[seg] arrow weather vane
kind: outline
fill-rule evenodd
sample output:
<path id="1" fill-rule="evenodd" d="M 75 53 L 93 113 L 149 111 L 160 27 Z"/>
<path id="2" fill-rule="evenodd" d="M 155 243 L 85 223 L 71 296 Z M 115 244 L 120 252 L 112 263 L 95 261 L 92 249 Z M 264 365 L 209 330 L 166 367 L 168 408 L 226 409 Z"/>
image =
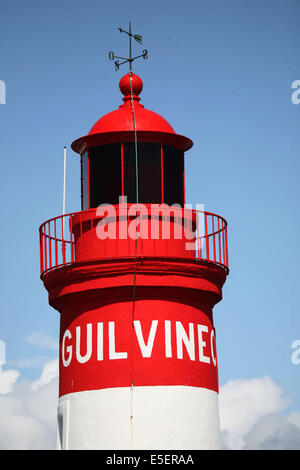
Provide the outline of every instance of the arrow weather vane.
<path id="1" fill-rule="evenodd" d="M 143 54 L 133 57 L 132 56 L 132 38 L 133 38 L 140 44 L 142 44 L 142 36 L 141 36 L 137 34 L 133 34 L 131 31 L 131 22 L 129 22 L 129 31 L 124 30 L 120 27 L 118 28 L 121 33 L 123 32 L 127 34 L 129 37 L 129 57 L 124 57 L 116 56 L 111 50 L 109 53 L 109 59 L 116 62 L 114 62 L 116 71 L 119 70 L 120 65 L 124 64 L 128 62 L 129 64 L 129 71 L 131 74 L 132 70 L 132 62 L 137 59 L 141 57 L 145 59 L 149 58 L 148 57 L 148 53 L 147 49 L 143 50 Z M 114 59 L 120 59 L 123 61 L 116 60 Z"/>

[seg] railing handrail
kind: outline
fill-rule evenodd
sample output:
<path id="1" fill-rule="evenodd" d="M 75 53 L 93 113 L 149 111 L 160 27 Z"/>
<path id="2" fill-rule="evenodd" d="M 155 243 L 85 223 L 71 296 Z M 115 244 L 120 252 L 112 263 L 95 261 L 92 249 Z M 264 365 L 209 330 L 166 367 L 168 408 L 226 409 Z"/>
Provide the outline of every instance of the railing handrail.
<path id="1" fill-rule="evenodd" d="M 96 218 L 104 218 L 104 216 L 97 214 L 97 208 L 93 208 L 83 211 L 72 212 L 54 217 L 43 222 L 39 227 L 40 239 L 41 275 L 48 271 L 77 261 L 75 255 L 73 235 L 73 217 L 79 217 L 80 231 L 82 235 L 82 224 L 89 220 L 87 217 L 89 213 L 95 213 Z M 174 207 L 164 204 L 134 204 L 126 203 L 126 207 L 128 208 L 134 205 L 138 208 L 142 206 L 149 208 L 155 206 L 158 208 L 165 209 L 169 208 L 171 212 L 177 211 L 181 213 L 192 214 L 192 220 L 196 220 L 196 229 L 192 230 L 195 234 L 195 259 L 211 262 L 223 266 L 228 270 L 228 256 L 227 221 L 221 216 L 211 212 L 185 207 Z M 204 233 L 199 234 L 200 217 L 203 217 Z M 117 204 L 112 207 L 118 209 L 121 205 Z M 79 261 L 88 261 L 88 258 L 84 258 Z M 151 219 L 151 211 L 148 218 Z M 66 254 L 67 248 L 70 254 Z M 62 255 L 60 255 L 60 249 L 62 249 Z M 62 256 L 62 262 L 59 261 Z"/>
<path id="2" fill-rule="evenodd" d="M 90 212 L 96 212 L 98 208 L 91 208 L 86 210 L 80 211 L 72 212 L 54 217 L 49 219 L 45 221 L 39 226 L 39 230 L 45 225 L 49 222 L 51 222 L 55 220 L 60 219 L 63 217 L 67 217 L 82 214 L 86 214 Z M 202 213 L 210 216 L 214 216 L 217 217 L 222 220 L 225 224 L 227 226 L 228 224 L 225 218 L 218 214 L 213 213 L 208 211 L 203 211 L 196 209 L 191 209 L 187 207 L 182 208 L 169 206 L 172 210 L 182 210 L 189 211 L 197 213 Z M 127 206 L 135 205 L 142 205 L 146 207 L 157 206 L 155 205 L 159 206 L 162 204 L 151 204 L 137 203 L 139 204 L 133 203 L 127 203 Z M 121 205 L 117 204 L 111 206 L 115 207 L 119 207 Z"/>

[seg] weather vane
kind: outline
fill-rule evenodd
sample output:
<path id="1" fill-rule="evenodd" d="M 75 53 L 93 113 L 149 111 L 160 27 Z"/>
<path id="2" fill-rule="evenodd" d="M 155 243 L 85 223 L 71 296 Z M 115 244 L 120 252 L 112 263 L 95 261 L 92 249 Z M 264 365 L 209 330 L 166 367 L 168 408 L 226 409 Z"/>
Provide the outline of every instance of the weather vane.
<path id="1" fill-rule="evenodd" d="M 118 28 L 121 33 L 123 32 L 127 34 L 129 37 L 129 57 L 124 57 L 116 56 L 113 51 L 109 51 L 109 59 L 114 62 L 115 66 L 115 70 L 119 70 L 120 65 L 127 63 L 129 63 L 129 71 L 132 72 L 132 62 L 137 59 L 141 57 L 142 57 L 147 60 L 148 56 L 148 50 L 144 49 L 142 54 L 138 55 L 139 56 L 132 57 L 132 38 L 140 44 L 142 44 L 142 36 L 141 36 L 137 34 L 133 34 L 131 30 L 131 22 L 129 22 L 129 31 L 127 31 L 120 27 Z M 114 59 L 119 59 L 123 61 L 121 63 L 119 60 Z"/>

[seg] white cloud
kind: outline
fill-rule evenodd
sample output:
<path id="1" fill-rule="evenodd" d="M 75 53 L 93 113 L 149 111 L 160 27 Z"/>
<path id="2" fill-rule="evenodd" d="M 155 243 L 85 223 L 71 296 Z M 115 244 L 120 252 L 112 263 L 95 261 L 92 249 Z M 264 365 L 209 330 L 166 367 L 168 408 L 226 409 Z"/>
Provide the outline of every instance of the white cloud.
<path id="1" fill-rule="evenodd" d="M 32 390 L 37 390 L 45 385 L 49 384 L 54 378 L 58 377 L 58 359 L 56 359 L 48 362 L 44 365 L 40 378 L 32 383 Z"/>
<path id="2" fill-rule="evenodd" d="M 50 336 L 43 332 L 33 332 L 25 338 L 27 342 L 33 345 L 39 346 L 43 348 L 45 348 L 57 351 L 58 349 L 58 340 Z"/>
<path id="3" fill-rule="evenodd" d="M 292 424 L 284 417 L 278 414 L 270 414 L 260 418 L 258 422 L 256 423 L 245 437 L 245 442 L 244 449 L 247 450 L 300 450 L 300 429 L 293 424 Z"/>
<path id="4" fill-rule="evenodd" d="M 282 415 L 290 401 L 284 396 L 283 390 L 269 377 L 244 380 L 231 380 L 220 388 L 220 416 L 223 441 L 223 448 L 238 449 L 300 449 L 300 412 L 294 411 L 287 416 Z M 0 449 L 12 450 L 23 449 L 56 449 L 56 415 L 58 395 L 58 362 L 56 358 L 45 363 L 39 378 L 35 381 L 19 380 L 19 372 L 13 369 L 3 371 L 0 367 Z"/>
<path id="5" fill-rule="evenodd" d="M 287 419 L 291 424 L 293 424 L 300 429 L 300 412 L 291 412 Z"/>
<path id="6" fill-rule="evenodd" d="M 52 360 L 45 364 L 39 379 L 33 382 L 24 380 L 16 382 L 19 372 L 14 370 L 0 371 L 0 388 L 3 383 L 2 393 L 0 396 L 0 449 L 5 450 L 20 450 L 55 449 L 56 445 L 56 415 L 58 392 L 57 360 Z"/>
<path id="7" fill-rule="evenodd" d="M 19 376 L 19 371 L 11 369 L 9 370 L 4 371 L 2 370 L 2 366 L 0 363 L 0 394 L 6 394 L 10 392 L 15 384 L 15 383 Z"/>
<path id="8" fill-rule="evenodd" d="M 41 369 L 44 365 L 49 359 L 49 356 L 33 356 L 35 357 L 30 357 L 13 360 L 9 360 L 6 362 L 6 366 L 15 368 L 20 369 Z"/>
<path id="9" fill-rule="evenodd" d="M 290 419 L 281 416 L 281 412 L 286 409 L 289 403 L 288 397 L 283 396 L 283 389 L 279 386 L 269 377 L 263 377 L 244 380 L 234 380 L 228 382 L 220 388 L 220 417 L 223 447 L 231 449 L 259 449 L 300 448 L 300 434 L 296 424 L 300 422 L 298 413 L 294 413 L 290 415 Z"/>

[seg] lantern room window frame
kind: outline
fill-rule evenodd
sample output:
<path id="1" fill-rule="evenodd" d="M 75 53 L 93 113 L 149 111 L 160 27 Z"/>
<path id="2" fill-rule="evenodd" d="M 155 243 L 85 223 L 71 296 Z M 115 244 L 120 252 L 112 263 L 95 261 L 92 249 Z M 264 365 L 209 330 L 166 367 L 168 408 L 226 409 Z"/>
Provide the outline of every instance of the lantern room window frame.
<path id="1" fill-rule="evenodd" d="M 186 201 L 185 172 L 185 152 L 184 150 L 169 144 L 162 141 L 148 141 L 145 140 L 137 142 L 143 144 L 151 144 L 155 143 L 160 145 L 160 177 L 161 199 L 158 203 L 161 204 L 180 204 L 185 205 Z M 91 207 L 91 180 L 90 169 L 91 171 L 90 160 L 91 156 L 90 154 L 91 148 L 103 147 L 107 145 L 119 143 L 120 145 L 120 162 L 121 192 L 120 196 L 122 202 L 124 202 L 125 190 L 125 176 L 124 172 L 125 164 L 124 148 L 125 144 L 134 144 L 133 140 L 122 140 L 118 142 L 111 142 L 107 144 L 100 144 L 88 147 L 80 156 L 81 188 L 81 211 L 92 209 L 98 206 Z M 168 148 L 181 153 L 182 162 L 181 189 L 179 185 L 179 190 L 182 194 L 181 200 L 177 200 L 166 202 L 165 192 L 166 190 L 166 176 L 167 178 L 166 169 L 166 160 L 164 148 Z M 105 204 L 103 203 L 111 204 L 111 201 L 100 201 L 99 204 Z M 85 163 L 83 159 L 87 157 L 86 168 L 84 168 Z M 138 201 L 141 203 L 149 203 L 149 201 Z M 132 202 L 128 201 L 128 203 L 135 203 L 136 201 Z"/>

